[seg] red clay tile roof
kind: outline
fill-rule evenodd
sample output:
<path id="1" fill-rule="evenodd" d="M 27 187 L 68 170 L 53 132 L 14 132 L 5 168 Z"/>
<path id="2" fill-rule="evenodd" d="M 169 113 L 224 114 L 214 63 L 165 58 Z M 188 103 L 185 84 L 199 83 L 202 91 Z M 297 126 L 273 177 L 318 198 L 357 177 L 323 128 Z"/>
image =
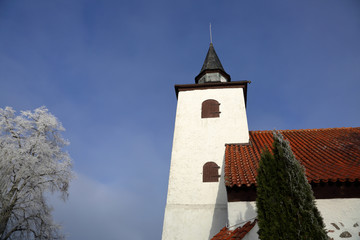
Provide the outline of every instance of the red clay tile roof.
<path id="1" fill-rule="evenodd" d="M 251 224 L 251 221 L 248 222 L 241 227 L 236 228 L 236 229 L 231 231 L 226 227 L 220 230 L 220 232 L 214 236 L 211 240 L 240 240 L 244 238 L 247 233 L 251 231 L 251 230 L 255 225 L 257 221 L 258 220 L 254 220 Z"/>
<path id="2" fill-rule="evenodd" d="M 297 130 L 278 130 L 289 142 L 295 157 L 302 163 L 306 170 L 306 175 L 309 182 L 334 182 L 338 181 L 343 182 L 348 181 L 352 182 L 360 180 L 360 127 L 355 128 L 337 128 L 319 129 Z M 270 150 L 273 140 L 273 135 L 272 131 L 250 131 L 250 144 L 227 144 L 225 154 L 225 183 L 227 187 L 240 186 L 247 186 L 256 185 L 257 170 L 261 151 L 266 145 Z"/>

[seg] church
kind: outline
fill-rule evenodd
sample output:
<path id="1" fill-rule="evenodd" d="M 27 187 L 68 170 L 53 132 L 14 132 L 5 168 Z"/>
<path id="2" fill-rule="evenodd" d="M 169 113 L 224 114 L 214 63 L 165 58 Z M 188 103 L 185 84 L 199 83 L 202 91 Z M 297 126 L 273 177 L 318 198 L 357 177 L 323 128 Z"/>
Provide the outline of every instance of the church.
<path id="1" fill-rule="evenodd" d="M 162 237 L 163 240 L 223 240 L 227 239 L 238 240 L 259 240 L 257 233 L 256 192 L 256 179 L 261 150 L 272 145 L 272 131 L 249 131 L 246 112 L 247 90 L 250 81 L 231 81 L 230 75 L 226 73 L 211 42 L 201 72 L 195 78 L 195 84 L 175 85 L 177 105 L 167 197 Z M 360 127 L 342 128 L 283 130 L 279 131 L 289 142 L 295 156 L 306 169 L 306 176 L 313 190 L 317 206 L 323 217 L 330 239 L 360 239 Z"/>

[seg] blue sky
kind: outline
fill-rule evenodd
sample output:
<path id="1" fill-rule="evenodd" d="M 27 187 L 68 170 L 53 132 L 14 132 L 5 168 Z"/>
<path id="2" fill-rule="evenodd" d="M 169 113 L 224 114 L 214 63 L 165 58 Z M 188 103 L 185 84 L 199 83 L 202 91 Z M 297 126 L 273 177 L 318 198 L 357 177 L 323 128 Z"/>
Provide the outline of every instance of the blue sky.
<path id="1" fill-rule="evenodd" d="M 165 205 L 176 104 L 173 84 L 191 84 L 199 72 L 209 46 L 209 23 L 212 23 L 214 45 L 222 64 L 233 80 L 250 80 L 247 111 L 250 130 L 275 129 L 297 129 L 359 126 L 360 112 L 360 1 L 356 0 L 272 0 L 201 0 L 195 1 L 135 0 L 129 1 L 71 0 L 0 0 L 0 107 L 11 106 L 18 111 L 32 109 L 44 105 L 61 121 L 66 129 L 64 136 L 72 143 L 67 149 L 72 157 L 77 178 L 72 183 L 69 200 L 65 204 L 52 197 L 55 219 L 62 224 L 69 240 L 104 239 L 153 240 L 160 239 Z"/>

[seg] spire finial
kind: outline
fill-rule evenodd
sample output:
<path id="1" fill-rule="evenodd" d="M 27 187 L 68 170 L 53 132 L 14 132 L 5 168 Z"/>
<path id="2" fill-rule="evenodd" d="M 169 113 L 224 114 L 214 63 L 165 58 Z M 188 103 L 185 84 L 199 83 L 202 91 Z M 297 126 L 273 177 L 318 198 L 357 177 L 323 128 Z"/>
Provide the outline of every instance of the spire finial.
<path id="1" fill-rule="evenodd" d="M 211 27 L 211 23 L 209 24 L 210 36 L 210 42 L 212 45 L 212 34 Z"/>

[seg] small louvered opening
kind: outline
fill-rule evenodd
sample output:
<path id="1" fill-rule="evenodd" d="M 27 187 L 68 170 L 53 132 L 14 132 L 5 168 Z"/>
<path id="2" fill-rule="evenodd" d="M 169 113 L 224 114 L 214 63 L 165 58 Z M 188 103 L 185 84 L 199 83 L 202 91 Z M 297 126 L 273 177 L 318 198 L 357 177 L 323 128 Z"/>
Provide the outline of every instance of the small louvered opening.
<path id="1" fill-rule="evenodd" d="M 207 99 L 209 100 L 205 100 L 202 104 L 202 109 L 201 118 L 215 118 L 219 117 L 220 113 L 219 108 L 220 103 L 218 101 L 211 99 Z"/>
<path id="2" fill-rule="evenodd" d="M 212 162 L 208 162 L 204 164 L 203 169 L 203 182 L 218 182 L 219 180 L 220 175 L 218 173 L 219 168 L 220 168 L 216 163 Z"/>

